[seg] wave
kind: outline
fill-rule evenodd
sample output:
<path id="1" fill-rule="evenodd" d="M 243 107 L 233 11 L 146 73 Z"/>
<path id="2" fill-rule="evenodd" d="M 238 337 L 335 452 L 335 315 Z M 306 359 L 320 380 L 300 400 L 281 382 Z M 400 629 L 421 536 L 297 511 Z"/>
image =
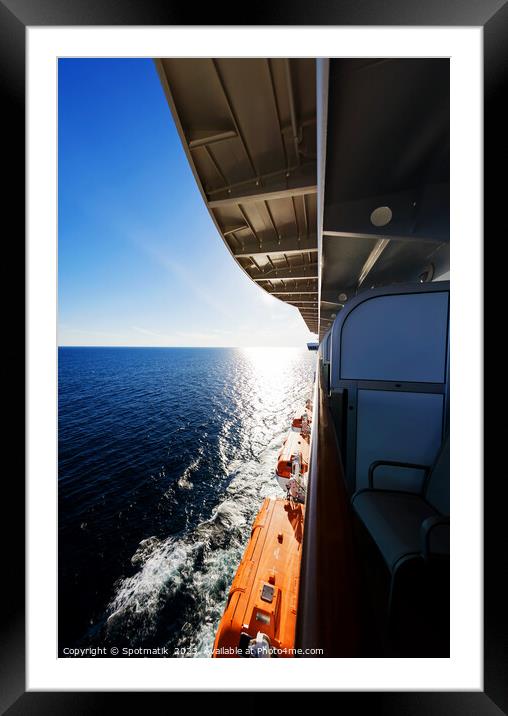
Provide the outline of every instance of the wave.
<path id="1" fill-rule="evenodd" d="M 190 479 L 191 475 L 199 468 L 202 458 L 203 452 L 203 448 L 200 446 L 198 454 L 185 469 L 182 474 L 177 481 L 177 485 L 182 489 L 189 490 L 193 488 L 193 484 Z"/>
<path id="2" fill-rule="evenodd" d="M 231 480 L 220 503 L 208 519 L 186 534 L 161 540 L 154 536 L 141 541 L 130 562 L 139 570 L 118 582 L 114 596 L 107 608 L 106 636 L 111 639 L 121 636 L 132 644 L 145 643 L 159 632 L 167 612 L 177 605 L 181 616 L 177 631 L 169 640 L 169 645 L 181 656 L 210 656 L 215 632 L 223 610 L 230 584 L 243 553 L 250 531 L 250 527 L 263 498 L 267 496 L 281 496 L 282 492 L 273 478 L 273 468 L 277 447 L 271 445 L 263 456 L 261 467 L 258 460 L 244 461 L 236 460 L 230 466 Z M 185 604 L 190 608 L 181 610 Z"/>

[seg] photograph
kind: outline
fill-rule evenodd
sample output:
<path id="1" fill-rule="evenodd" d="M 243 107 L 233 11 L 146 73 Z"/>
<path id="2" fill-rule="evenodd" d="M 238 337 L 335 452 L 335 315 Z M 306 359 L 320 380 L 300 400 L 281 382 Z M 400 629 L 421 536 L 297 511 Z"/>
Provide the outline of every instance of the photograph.
<path id="1" fill-rule="evenodd" d="M 450 163 L 450 57 L 134 57 L 75 57 L 57 61 L 58 251 L 58 501 L 58 658 L 313 658 L 450 658 L 450 645 L 450 385 Z"/>

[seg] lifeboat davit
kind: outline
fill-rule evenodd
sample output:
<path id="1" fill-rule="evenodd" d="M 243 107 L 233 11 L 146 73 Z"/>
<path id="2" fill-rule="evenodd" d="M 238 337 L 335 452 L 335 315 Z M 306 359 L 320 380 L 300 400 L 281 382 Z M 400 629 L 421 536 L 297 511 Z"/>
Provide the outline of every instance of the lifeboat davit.
<path id="1" fill-rule="evenodd" d="M 298 479 L 303 479 L 308 471 L 310 450 L 310 431 L 312 419 L 312 406 L 310 401 L 307 401 L 304 411 L 293 419 L 291 428 L 278 455 L 277 465 L 275 473 L 278 482 L 282 489 L 288 490 L 289 482 L 292 477 Z"/>
<path id="2" fill-rule="evenodd" d="M 226 608 L 218 628 L 212 656 L 216 658 L 227 657 L 292 657 L 294 647 L 304 515 L 304 506 L 287 500 L 266 498 L 263 503 L 252 528 L 250 539 L 230 589 Z"/>

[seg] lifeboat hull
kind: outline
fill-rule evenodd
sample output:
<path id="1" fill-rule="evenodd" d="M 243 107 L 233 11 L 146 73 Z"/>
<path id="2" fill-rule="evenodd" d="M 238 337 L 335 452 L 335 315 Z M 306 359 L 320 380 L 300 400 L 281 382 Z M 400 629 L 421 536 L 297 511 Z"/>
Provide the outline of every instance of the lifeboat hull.
<path id="1" fill-rule="evenodd" d="M 217 631 L 212 657 L 217 658 L 246 657 L 252 655 L 252 645 L 260 633 L 270 646 L 271 656 L 292 657 L 294 646 L 304 515 L 304 506 L 300 504 L 295 505 L 284 499 L 265 498 L 252 528 L 251 536 L 229 592 L 226 608 Z"/>
<path id="2" fill-rule="evenodd" d="M 291 477 L 292 465 L 293 456 L 299 455 L 300 459 L 302 476 L 305 476 L 308 470 L 310 449 L 309 436 L 304 436 L 298 428 L 291 428 L 284 442 L 281 450 L 279 454 L 275 474 L 279 485 L 286 491 L 288 482 Z"/>

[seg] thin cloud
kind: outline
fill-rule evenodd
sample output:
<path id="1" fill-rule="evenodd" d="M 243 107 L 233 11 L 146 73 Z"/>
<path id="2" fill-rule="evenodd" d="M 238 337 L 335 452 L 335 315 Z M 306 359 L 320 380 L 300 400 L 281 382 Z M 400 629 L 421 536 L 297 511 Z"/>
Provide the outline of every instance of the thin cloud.
<path id="1" fill-rule="evenodd" d="M 144 239 L 140 241 L 139 237 L 132 237 L 133 243 L 161 265 L 170 273 L 178 277 L 193 294 L 204 304 L 227 319 L 232 319 L 232 314 L 223 303 L 216 300 L 207 291 L 203 289 L 200 283 L 196 281 L 191 272 L 182 264 L 167 256 L 157 248 Z"/>

